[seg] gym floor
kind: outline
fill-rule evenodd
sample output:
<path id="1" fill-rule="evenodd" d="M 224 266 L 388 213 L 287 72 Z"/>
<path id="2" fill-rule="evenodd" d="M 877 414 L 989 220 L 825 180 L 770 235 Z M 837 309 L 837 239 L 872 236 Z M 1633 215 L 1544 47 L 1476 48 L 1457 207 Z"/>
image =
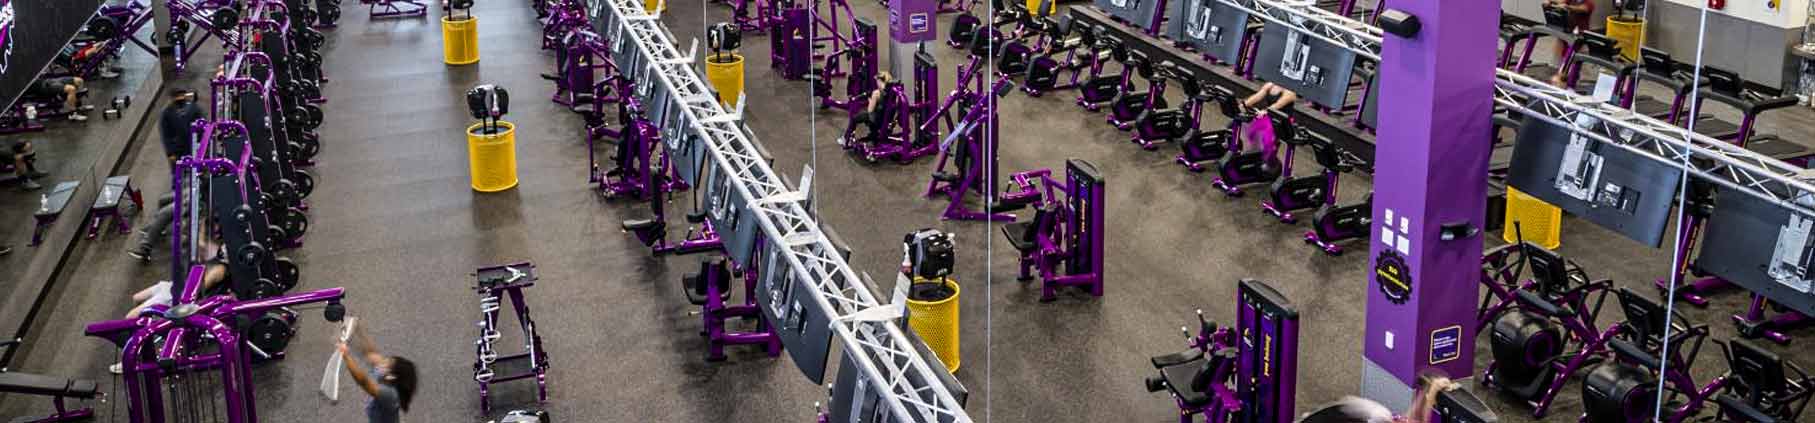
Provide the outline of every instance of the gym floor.
<path id="1" fill-rule="evenodd" d="M 408 418 L 412 421 L 480 421 L 470 369 L 477 303 L 469 273 L 477 267 L 525 260 L 537 263 L 542 282 L 525 292 L 552 356 L 548 410 L 563 421 L 810 421 L 826 390 L 805 381 L 786 358 L 769 358 L 754 349 L 733 347 L 726 363 L 705 363 L 700 321 L 678 287 L 681 274 L 696 269 L 696 257 L 654 258 L 617 225 L 650 213 L 642 203 L 602 200 L 588 183 L 580 118 L 545 100 L 554 87 L 533 75 L 552 70 L 552 56 L 538 49 L 540 31 L 526 0 L 478 3 L 482 60 L 474 66 L 443 66 L 436 18 L 369 21 L 351 1 L 339 28 L 327 30 L 324 147 L 318 161 L 307 244 L 286 254 L 304 264 L 302 289 L 347 287 L 347 305 L 385 352 L 410 357 L 423 369 L 424 382 Z M 944 201 L 920 199 L 933 160 L 904 165 L 866 163 L 843 154 L 833 141 L 846 122 L 841 112 L 813 112 L 806 82 L 781 80 L 768 68 L 767 35 L 745 35 L 747 121 L 776 159 L 772 167 L 796 180 L 802 165 L 813 165 L 820 218 L 854 247 L 852 265 L 890 288 L 902 233 L 929 226 L 958 234 L 964 357 L 958 376 L 972 392 L 968 410 L 978 421 L 1173 421 L 1177 411 L 1164 394 L 1144 392 L 1141 380 L 1153 373 L 1146 358 L 1184 347 L 1178 331 L 1198 308 L 1219 322 L 1233 321 L 1234 282 L 1241 278 L 1265 279 L 1298 305 L 1303 317 L 1298 392 L 1300 412 L 1358 391 L 1366 287 L 1363 254 L 1327 257 L 1299 241 L 1305 226 L 1283 226 L 1260 213 L 1255 198 L 1228 199 L 1210 187 L 1208 175 L 1188 173 L 1172 162 L 1173 148 L 1144 152 L 1061 92 L 1035 99 L 1016 92 L 1003 100 L 1001 168 L 1007 172 L 1040 167 L 1060 168 L 1068 157 L 1092 161 L 1107 177 L 1107 292 L 1102 299 L 1067 290 L 1053 303 L 1039 303 L 1037 286 L 1014 281 L 1014 257 L 995 224 L 938 221 Z M 165 276 L 163 262 L 139 263 L 122 254 L 128 238 L 112 235 L 79 245 L 18 361 L 16 370 L 99 379 L 110 393 L 118 381 L 103 370 L 117 355 L 108 342 L 80 336 L 84 324 L 121 315 L 131 306 L 127 295 Z M 314 393 L 335 331 L 307 310 L 287 358 L 257 370 L 259 411 L 266 421 L 358 421 L 364 397 L 345 385 L 341 404 L 329 404 Z M 468 188 L 463 128 L 471 122 L 461 97 L 468 88 L 488 82 L 508 88 L 516 99 L 507 118 L 518 126 L 519 188 L 481 195 Z M 1595 276 L 1645 290 L 1669 268 L 1669 249 L 1648 249 L 1585 222 L 1569 220 L 1562 251 Z M 704 23 L 729 20 L 726 7 L 689 1 L 672 3 L 663 19 L 680 41 L 703 37 Z M 1712 325 L 1717 340 L 1735 336 L 1726 316 L 1742 309 L 1742 295 L 1721 295 L 1708 309 L 1683 308 L 1692 320 Z M 138 144 L 125 172 L 142 181 L 161 181 L 168 171 L 152 134 Z M 494 409 L 535 408 L 532 384 L 520 382 L 494 386 Z M 34 415 L 49 406 L 39 399 L 13 396 L 0 400 L 0 416 Z M 963 57 L 957 50 L 935 45 L 946 91 Z M 1528 407 L 1485 395 L 1506 422 L 1530 421 Z M 1727 364 L 1709 349 L 1694 367 L 1699 381 L 1723 372 Z M 1581 411 L 1572 381 L 1550 418 L 1572 418 Z M 1364 177 L 1344 176 L 1342 199 L 1352 202 L 1372 186 Z M 886 12 L 874 2 L 855 1 L 857 15 L 885 24 Z M 1805 348 L 1771 347 L 1802 364 L 1815 366 L 1815 354 Z M 110 402 L 93 404 L 104 422 L 120 411 Z M 141 184 L 152 198 L 168 190 L 168 181 Z M 1485 340 L 1478 340 L 1477 369 L 1488 363 Z M 689 210 L 687 195 L 679 195 L 671 210 Z M 169 84 L 200 84 L 193 75 Z"/>

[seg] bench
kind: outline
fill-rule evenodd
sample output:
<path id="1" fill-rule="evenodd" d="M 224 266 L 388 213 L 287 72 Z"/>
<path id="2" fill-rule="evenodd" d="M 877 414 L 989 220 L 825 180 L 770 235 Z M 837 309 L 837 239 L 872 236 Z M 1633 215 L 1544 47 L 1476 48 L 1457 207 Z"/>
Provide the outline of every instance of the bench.
<path id="1" fill-rule="evenodd" d="M 64 398 L 93 399 L 100 395 L 97 382 L 90 380 L 72 379 L 25 373 L 0 371 L 0 393 L 52 397 L 56 413 L 46 416 L 28 416 L 11 419 L 11 423 L 58 423 L 88 420 L 94 416 L 91 408 L 67 410 L 64 402 Z M 2 341 L 0 346 L 17 346 L 18 340 Z"/>
<path id="2" fill-rule="evenodd" d="M 76 189 L 80 186 L 80 181 L 64 181 L 57 184 L 41 199 L 41 207 L 34 213 L 35 227 L 30 247 L 40 245 L 44 233 L 67 206 Z"/>
<path id="3" fill-rule="evenodd" d="M 125 198 L 130 200 L 134 210 L 143 210 L 143 204 L 140 191 L 132 186 L 130 176 L 123 175 L 110 177 L 105 180 L 103 188 L 90 210 L 88 221 L 87 239 L 94 239 L 99 235 L 101 227 L 106 219 L 112 218 L 119 233 L 124 234 L 130 233 L 131 222 L 120 209 L 121 200 Z"/>

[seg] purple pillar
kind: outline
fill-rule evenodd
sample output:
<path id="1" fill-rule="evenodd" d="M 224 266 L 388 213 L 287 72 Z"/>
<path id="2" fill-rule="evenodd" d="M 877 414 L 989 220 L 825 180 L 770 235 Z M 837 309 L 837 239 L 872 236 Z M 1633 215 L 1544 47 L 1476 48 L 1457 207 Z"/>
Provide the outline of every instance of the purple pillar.
<path id="1" fill-rule="evenodd" d="M 1465 223 L 1474 228 L 1483 227 L 1497 25 L 1499 9 L 1474 2 L 1435 0 L 1399 0 L 1391 6 L 1420 18 L 1423 30 L 1410 38 L 1387 34 L 1383 40 L 1380 79 L 1382 96 L 1376 155 L 1379 164 L 1375 176 L 1374 229 L 1371 243 L 1362 394 L 1395 409 L 1405 409 L 1411 401 L 1410 387 L 1420 370 L 1435 366 L 1454 378 L 1470 377 L 1473 372 L 1474 339 L 1473 326 L 1482 243 L 1478 234 L 1455 240 L 1440 240 L 1440 226 Z"/>

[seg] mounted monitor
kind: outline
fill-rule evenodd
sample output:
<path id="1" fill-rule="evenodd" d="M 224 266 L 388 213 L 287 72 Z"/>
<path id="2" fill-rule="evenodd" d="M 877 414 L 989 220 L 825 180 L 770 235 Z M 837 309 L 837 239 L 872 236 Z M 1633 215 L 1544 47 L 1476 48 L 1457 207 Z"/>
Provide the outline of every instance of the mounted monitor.
<path id="1" fill-rule="evenodd" d="M 1247 11 L 1227 5 L 1219 0 L 1184 0 L 1173 2 L 1174 8 L 1168 15 L 1172 17 L 1167 25 L 1166 36 L 1180 43 L 1187 45 L 1219 61 L 1226 63 L 1237 63 L 1246 34 L 1250 16 Z"/>
<path id="2" fill-rule="evenodd" d="M 746 266 L 751 263 L 751 255 L 756 243 L 758 222 L 749 200 L 741 195 L 733 188 L 731 178 L 718 168 L 714 168 L 709 173 L 706 183 L 705 197 L 707 216 L 722 241 L 727 257 L 740 266 Z"/>
<path id="3" fill-rule="evenodd" d="M 814 290 L 813 281 L 800 278 L 784 258 L 786 248 L 777 243 L 765 246 L 759 265 L 759 282 L 755 292 L 756 301 L 767 325 L 773 329 L 788 355 L 805 376 L 815 384 L 822 384 L 830 351 L 833 334 L 830 319 L 812 297 Z"/>
<path id="4" fill-rule="evenodd" d="M 1578 135 L 1569 129 L 1537 119 L 1525 119 L 1519 130 L 1513 153 L 1508 181 L 1509 185 L 1586 220 L 1654 248 L 1661 244 L 1681 178 L 1680 170 L 1617 146 L 1604 143 Z"/>
<path id="5" fill-rule="evenodd" d="M 1379 90 L 1380 82 L 1378 78 L 1378 71 L 1375 76 L 1366 83 L 1367 88 L 1364 94 L 1362 110 L 1362 124 L 1369 128 L 1378 129 L 1379 99 Z"/>
<path id="6" fill-rule="evenodd" d="M 1159 20 L 1158 14 L 1162 12 L 1160 5 L 1165 0 L 1096 0 L 1094 4 L 1099 9 L 1124 22 L 1139 28 L 1144 32 L 1151 33 L 1156 31 Z"/>
<path id="7" fill-rule="evenodd" d="M 1340 107 L 1344 105 L 1356 60 L 1355 54 L 1349 50 L 1275 22 L 1268 22 L 1262 34 L 1254 68 L 1259 79 L 1273 83 L 1296 93 L 1302 98 L 1326 107 Z"/>
<path id="8" fill-rule="evenodd" d="M 1696 268 L 1729 281 L 1807 315 L 1815 315 L 1815 294 L 1812 289 L 1810 266 L 1815 247 L 1810 241 L 1811 226 L 1815 226 L 1815 217 L 1799 214 L 1747 193 L 1723 189 L 1717 195 L 1716 208 L 1706 227 L 1700 253 L 1695 262 Z M 1806 205 L 1815 203 L 1815 198 L 1798 201 Z"/>

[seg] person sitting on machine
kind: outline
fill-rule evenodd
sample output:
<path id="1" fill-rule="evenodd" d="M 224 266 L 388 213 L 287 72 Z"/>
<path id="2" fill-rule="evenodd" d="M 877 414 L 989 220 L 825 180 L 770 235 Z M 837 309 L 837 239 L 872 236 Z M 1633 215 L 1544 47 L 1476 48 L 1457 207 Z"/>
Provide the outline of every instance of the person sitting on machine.
<path id="1" fill-rule="evenodd" d="M 1277 143 L 1271 135 L 1271 124 L 1269 119 L 1260 119 L 1269 113 L 1282 111 L 1294 104 L 1298 97 L 1296 93 L 1284 87 L 1269 82 L 1264 84 L 1242 102 L 1243 107 L 1258 117 L 1252 121 L 1248 135 L 1243 137 L 1242 149 L 1245 151 L 1256 148 L 1263 150 L 1269 168 L 1276 168 L 1280 165 L 1275 156 Z M 1270 135 L 1265 137 L 1256 136 L 1257 131 Z M 1261 104 L 1266 104 L 1266 108 L 1256 110 Z"/>
<path id="2" fill-rule="evenodd" d="M 172 306 L 176 293 L 172 281 L 160 281 L 131 295 L 132 300 L 139 303 L 121 318 L 125 319 L 139 318 L 146 310 L 155 305 Z M 197 292 L 206 294 L 228 277 L 226 264 L 227 256 L 221 246 L 205 239 L 201 245 L 205 252 L 203 259 L 206 264 L 201 287 Z M 123 374 L 123 363 L 117 362 L 108 367 L 109 373 L 117 375 Z"/>
<path id="3" fill-rule="evenodd" d="M 363 324 L 353 330 L 359 340 L 360 349 L 366 363 L 361 363 L 359 358 L 350 352 L 346 342 L 337 340 L 337 348 L 343 358 L 343 364 L 358 386 L 372 397 L 365 410 L 369 423 L 398 423 L 403 412 L 407 412 L 418 385 L 417 373 L 413 362 L 402 357 L 391 355 L 383 355 L 365 333 Z"/>
<path id="4" fill-rule="evenodd" d="M 68 112 L 69 120 L 78 122 L 87 120 L 87 116 L 82 113 L 93 109 L 93 105 L 83 105 L 78 102 L 78 95 L 84 84 L 84 80 L 79 77 L 50 78 L 41 79 L 30 88 L 27 95 L 32 97 L 47 98 L 54 98 L 62 95 L 63 102 L 61 111 Z"/>
<path id="5" fill-rule="evenodd" d="M 883 135 L 885 122 L 891 116 L 878 116 L 878 109 L 892 88 L 901 86 L 900 82 L 893 79 L 889 72 L 878 72 L 876 78 L 876 88 L 869 94 L 864 111 L 855 115 L 848 124 L 839 141 L 839 145 L 848 145 L 852 142 L 875 142 L 876 138 Z M 861 127 L 866 132 L 861 136 L 856 136 L 857 130 Z"/>
<path id="6" fill-rule="evenodd" d="M 1334 403 L 1305 414 L 1295 423 L 1423 423 L 1428 421 L 1440 393 L 1462 387 L 1461 385 L 1435 372 L 1423 372 L 1417 381 L 1412 404 L 1406 414 L 1397 416 L 1393 415 L 1389 408 L 1372 400 L 1348 395 Z"/>
<path id="7" fill-rule="evenodd" d="M 35 152 L 32 141 L 26 140 L 12 144 L 9 149 L 12 158 L 7 164 L 11 166 L 21 188 L 25 190 L 35 190 L 43 187 L 37 183 L 32 179 L 47 175 L 35 168 Z"/>

